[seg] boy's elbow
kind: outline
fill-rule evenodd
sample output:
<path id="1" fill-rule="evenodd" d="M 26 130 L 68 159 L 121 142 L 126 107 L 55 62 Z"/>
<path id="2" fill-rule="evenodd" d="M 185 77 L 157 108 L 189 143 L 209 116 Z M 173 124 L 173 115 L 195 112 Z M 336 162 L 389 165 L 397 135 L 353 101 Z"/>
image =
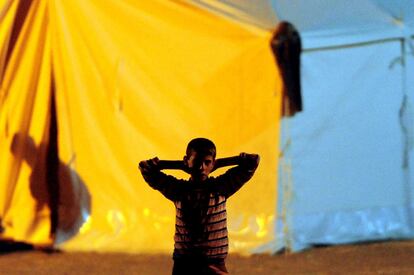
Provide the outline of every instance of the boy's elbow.
<path id="1" fill-rule="evenodd" d="M 256 168 L 257 168 L 260 162 L 260 155 L 256 154 L 254 154 L 254 163 Z"/>
<path id="2" fill-rule="evenodd" d="M 242 160 L 242 165 L 248 168 L 248 170 L 256 170 L 260 162 L 260 156 L 257 154 L 251 154 L 243 153 L 240 155 Z"/>

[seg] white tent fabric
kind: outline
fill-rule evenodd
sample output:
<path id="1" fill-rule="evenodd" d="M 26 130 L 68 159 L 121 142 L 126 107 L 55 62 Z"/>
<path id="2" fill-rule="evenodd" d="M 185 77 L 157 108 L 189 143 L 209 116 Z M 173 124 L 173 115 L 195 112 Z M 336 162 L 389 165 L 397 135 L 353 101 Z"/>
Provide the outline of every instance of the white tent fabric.
<path id="1" fill-rule="evenodd" d="M 286 20 L 294 24 L 299 30 L 302 35 L 305 49 L 321 48 L 321 47 L 345 45 L 398 38 L 414 33 L 414 1 L 409 0 L 335 0 L 273 0 L 272 3 L 275 13 L 280 20 Z"/>
<path id="2" fill-rule="evenodd" d="M 414 178 L 413 171 L 414 113 L 413 108 L 414 84 L 414 0 L 269 0 L 255 1 L 223 0 L 216 4 L 212 1 L 198 0 L 193 2 L 209 10 L 241 22 L 255 22 L 256 26 L 267 29 L 274 28 L 279 21 L 289 21 L 299 29 L 304 50 L 302 57 L 302 86 L 304 110 L 293 118 L 283 120 L 282 147 L 279 187 L 279 217 L 276 229 L 277 240 L 267 245 L 275 251 L 287 246 L 295 251 L 317 244 L 336 244 L 372 240 L 414 238 Z"/>
<path id="3" fill-rule="evenodd" d="M 305 53 L 302 57 L 304 112 L 289 121 L 284 121 L 284 143 L 290 142 L 285 161 L 290 161 L 293 181 L 291 200 L 281 189 L 281 209 L 285 205 L 291 215 L 279 227 L 279 232 L 283 232 L 283 227 L 287 227 L 285 243 L 291 244 L 293 250 L 298 250 L 312 244 L 330 244 L 393 238 L 408 238 L 414 236 L 412 221 L 413 215 L 413 184 L 409 177 L 408 167 L 404 170 L 404 156 L 406 135 L 402 130 L 404 118 L 401 113 L 404 101 L 404 70 L 400 64 L 394 63 L 400 50 L 400 43 L 388 42 L 370 45 Z"/>
<path id="4" fill-rule="evenodd" d="M 273 6 L 279 19 L 291 22 L 299 29 L 303 40 L 304 50 L 302 57 L 302 79 L 304 111 L 292 119 L 284 121 L 283 144 L 290 144 L 285 153 L 285 159 L 280 163 L 288 163 L 293 172 L 289 175 L 282 171 L 280 199 L 280 209 L 288 216 L 280 219 L 277 228 L 279 239 L 273 244 L 275 250 L 288 245 L 294 252 L 315 244 L 334 244 L 373 240 L 414 238 L 414 189 L 412 164 L 413 120 L 412 110 L 414 87 L 414 50 L 412 37 L 414 33 L 414 1 L 279 1 L 275 0 Z M 293 179 L 290 184 L 286 179 L 287 175 Z M 291 190 L 292 195 L 282 190 Z"/>

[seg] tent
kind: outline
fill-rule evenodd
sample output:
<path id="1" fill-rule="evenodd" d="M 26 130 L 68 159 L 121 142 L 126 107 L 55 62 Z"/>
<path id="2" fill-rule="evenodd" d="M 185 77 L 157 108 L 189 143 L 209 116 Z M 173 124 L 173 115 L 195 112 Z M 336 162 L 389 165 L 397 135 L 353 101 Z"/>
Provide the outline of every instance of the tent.
<path id="1" fill-rule="evenodd" d="M 277 160 L 281 110 L 282 86 L 275 60 L 269 44 L 273 34 L 252 24 L 236 22 L 222 18 L 187 1 L 76 0 L 72 1 L 48 0 L 1 0 L 0 5 L 0 200 L 0 238 L 40 246 L 57 245 L 60 249 L 135 252 L 169 252 L 173 249 L 174 206 L 144 182 L 137 168 L 138 161 L 156 156 L 162 159 L 182 159 L 188 140 L 203 135 L 216 142 L 219 158 L 236 155 L 243 151 L 260 153 L 261 165 L 255 176 L 228 204 L 231 251 L 247 252 L 274 239 L 274 228 L 276 196 Z M 179 178 L 187 175 L 175 173 Z"/>
<path id="2" fill-rule="evenodd" d="M 301 80 L 304 111 L 292 118 L 283 119 L 280 164 L 276 240 L 264 246 L 276 252 L 284 247 L 297 251 L 313 245 L 350 243 L 363 241 L 414 238 L 414 217 L 413 146 L 414 46 L 414 0 L 288 0 L 250 1 L 224 0 L 218 4 L 214 1 L 198 0 L 198 4 L 211 11 L 239 22 L 248 22 L 264 29 L 269 29 L 277 22 L 283 20 L 291 22 L 298 29 L 302 39 L 303 51 L 301 58 Z"/>
<path id="3" fill-rule="evenodd" d="M 263 155 L 266 166 L 230 206 L 232 251 L 276 251 L 285 246 L 295 251 L 317 244 L 333 244 L 394 238 L 410 238 L 414 237 L 413 218 L 412 142 L 413 138 L 412 104 L 414 66 L 413 49 L 414 21 L 414 2 L 410 0 L 364 0 L 360 1 L 300 0 L 224 0 L 218 1 L 194 0 L 190 1 L 153 1 L 149 4 L 137 4 L 133 1 L 81 2 L 48 1 L 47 13 L 44 1 L 35 1 L 38 16 L 29 18 L 38 31 L 25 34 L 34 40 L 29 52 L 16 50 L 15 59 L 25 60 L 25 66 L 7 66 L 12 73 L 37 73 L 32 82 L 26 84 L 24 75 L 8 81 L 17 85 L 35 85 L 39 91 L 56 91 L 56 109 L 59 131 L 59 157 L 71 180 L 70 188 L 85 203 L 78 207 L 87 222 L 71 221 L 67 224 L 83 224 L 78 234 L 61 245 L 67 249 L 122 250 L 129 242 L 136 252 L 157 242 L 152 251 L 165 251 L 171 248 L 171 209 L 154 193 L 141 201 L 137 198 L 147 189 L 123 183 L 138 181 L 135 167 L 123 171 L 123 166 L 160 151 L 165 158 L 176 158 L 195 128 L 199 135 L 209 134 L 228 155 L 240 150 L 255 150 Z M 279 95 L 280 87 L 267 45 L 271 31 L 280 20 L 290 21 L 298 28 L 303 42 L 302 79 L 304 112 L 282 122 L 282 138 L 279 146 L 277 110 L 281 104 L 268 95 Z M 1 14 L 1 71 L 5 70 L 4 64 L 10 32 L 7 32 L 14 17 L 16 1 L 2 1 Z M 2 87 L 0 133 L 10 132 L 6 139 L 0 140 L 1 152 L 10 151 L 12 126 L 4 122 L 12 116 L 7 112 Z M 22 178 L 13 189 L 0 180 L 2 198 L 12 190 L 18 191 L 27 197 L 31 196 L 25 183 L 31 171 L 24 160 Z M 211 116 L 230 119 L 209 129 L 194 121 L 206 121 L 194 105 L 201 100 Z M 34 212 L 35 205 L 14 199 L 15 209 L 24 210 L 29 219 L 16 218 L 15 222 L 42 218 L 42 208 Z M 223 103 L 238 99 L 251 108 L 241 111 L 236 102 L 226 112 L 215 108 L 207 94 L 213 93 Z M 160 101 L 170 117 L 157 113 L 157 109 L 141 110 L 133 99 L 149 104 Z M 280 171 L 277 191 L 274 185 L 276 178 L 274 156 L 279 156 Z M 31 134 L 37 145 L 46 139 L 41 131 Z M 48 117 L 34 104 L 29 111 L 40 117 Z M 49 93 L 35 93 L 40 104 L 50 97 Z M 138 122 L 133 120 L 146 111 L 152 119 Z M 36 119 L 36 129 L 43 129 L 47 119 Z M 12 217 L 17 217 L 3 205 L 1 216 L 4 224 L 6 211 Z M 250 193 L 263 193 L 267 196 L 258 200 L 250 197 Z M 21 236 L 27 240 L 28 232 L 12 232 L 11 236 Z M 247 118 L 249 131 L 239 125 Z M 189 122 L 183 119 L 189 112 L 194 119 Z M 141 228 L 151 228 L 155 234 L 151 235 Z M 131 44 L 138 41 L 141 45 L 131 50 Z M 226 133 L 219 137 L 217 131 L 226 128 Z M 32 53 L 53 52 L 39 57 Z M 0 161 L 3 170 L 5 156 L 1 154 Z M 133 146 L 135 140 L 140 140 L 140 148 Z M 51 66 L 55 73 L 51 82 L 50 77 Z M 165 131 L 153 125 L 165 125 Z M 140 35 L 138 29 L 149 29 Z M 32 56 L 23 59 L 23 52 Z M 209 82 L 199 75 L 208 75 Z M 164 237 L 161 242 L 157 239 L 161 233 Z M 168 109 L 173 101 L 175 110 Z M 236 135 L 240 140 L 228 140 Z M 235 111 L 238 121 L 232 120 Z M 196 95 L 190 91 L 204 91 Z M 85 182 L 88 190 L 80 187 Z M 136 209 L 128 210 L 133 203 Z M 21 228 L 31 228 L 29 223 Z"/>
<path id="4" fill-rule="evenodd" d="M 285 171 L 279 185 L 282 190 L 279 208 L 286 214 L 279 221 L 279 246 L 289 246 L 295 251 L 317 244 L 334 244 L 378 240 L 414 238 L 414 211 L 413 150 L 414 40 L 414 1 L 369 1 L 273 1 L 274 7 L 280 19 L 291 21 L 299 30 L 303 38 L 304 52 L 302 56 L 302 80 L 304 112 L 284 122 L 282 147 L 286 148 L 280 169 Z"/>

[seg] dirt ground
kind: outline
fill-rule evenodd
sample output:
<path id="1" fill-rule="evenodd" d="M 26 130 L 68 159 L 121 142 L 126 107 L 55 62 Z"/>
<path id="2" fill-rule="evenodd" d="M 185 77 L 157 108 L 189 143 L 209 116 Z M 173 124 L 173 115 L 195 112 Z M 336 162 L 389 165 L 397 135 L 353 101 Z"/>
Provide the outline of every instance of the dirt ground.
<path id="1" fill-rule="evenodd" d="M 248 257 L 243 257 L 239 255 L 230 254 L 227 261 L 227 268 L 231 274 L 255 275 L 264 274 L 414 274 L 414 241 L 392 241 L 386 242 L 313 248 L 300 253 L 271 255 L 255 255 Z M 154 275 L 171 274 L 172 262 L 170 255 L 146 255 L 99 253 L 47 252 L 32 250 L 2 253 L 0 257 L 0 274 L 74 274 L 78 275 L 87 274 L 133 274 Z"/>

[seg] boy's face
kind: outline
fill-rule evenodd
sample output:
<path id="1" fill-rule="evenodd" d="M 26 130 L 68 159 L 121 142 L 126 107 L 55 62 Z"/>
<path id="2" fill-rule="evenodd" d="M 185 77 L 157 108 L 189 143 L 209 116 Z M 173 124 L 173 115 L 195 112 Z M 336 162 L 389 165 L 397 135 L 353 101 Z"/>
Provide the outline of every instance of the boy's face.
<path id="1" fill-rule="evenodd" d="M 211 155 L 200 154 L 196 151 L 192 151 L 191 154 L 184 157 L 184 160 L 186 164 L 190 171 L 191 176 L 193 180 L 203 181 L 207 179 L 209 175 L 213 170 L 214 169 L 215 161 L 214 157 Z"/>

